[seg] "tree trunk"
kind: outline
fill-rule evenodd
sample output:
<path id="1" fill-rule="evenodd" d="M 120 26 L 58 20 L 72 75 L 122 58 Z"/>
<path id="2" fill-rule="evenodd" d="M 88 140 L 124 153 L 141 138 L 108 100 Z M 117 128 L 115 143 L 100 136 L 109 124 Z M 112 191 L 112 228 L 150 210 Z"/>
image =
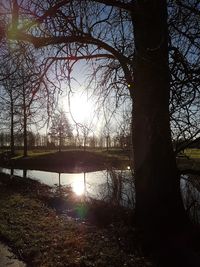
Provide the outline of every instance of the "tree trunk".
<path id="1" fill-rule="evenodd" d="M 59 152 L 61 152 L 61 146 L 62 140 L 61 142 L 62 136 L 61 131 L 59 131 Z"/>
<path id="2" fill-rule="evenodd" d="M 131 93 L 133 100 L 133 136 L 134 158 L 134 167 L 136 182 L 136 217 L 139 224 L 144 229 L 153 233 L 165 230 L 176 230 L 187 222 L 187 218 L 182 201 L 180 190 L 180 182 L 171 140 L 170 124 L 169 119 L 169 97 L 170 85 L 168 61 L 168 45 L 167 14 L 166 1 L 153 0 L 151 1 L 137 1 L 137 14 L 134 18 L 135 53 L 136 53 L 134 89 Z"/>
<path id="3" fill-rule="evenodd" d="M 84 151 L 86 151 L 86 143 L 87 139 L 86 141 L 87 137 L 85 135 L 84 137 Z"/>
<path id="4" fill-rule="evenodd" d="M 109 135 L 107 135 L 106 138 L 106 151 L 110 150 L 109 149 Z"/>
<path id="5" fill-rule="evenodd" d="M 23 156 L 26 157 L 27 157 L 27 152 L 28 148 L 27 141 L 27 119 L 25 114 L 24 121 L 24 127 L 23 125 L 24 129 L 23 135 L 24 143 L 24 149 Z"/>
<path id="6" fill-rule="evenodd" d="M 12 94 L 10 98 L 11 100 L 10 109 L 11 119 L 10 117 L 11 122 L 10 135 L 10 145 L 11 155 L 13 156 L 15 154 L 14 143 L 14 105 L 12 97 Z"/>
<path id="7" fill-rule="evenodd" d="M 26 102 L 25 88 L 23 88 L 23 139 L 24 147 L 23 156 L 26 157 L 27 157 L 27 152 L 28 148 L 27 141 L 27 117 Z"/>

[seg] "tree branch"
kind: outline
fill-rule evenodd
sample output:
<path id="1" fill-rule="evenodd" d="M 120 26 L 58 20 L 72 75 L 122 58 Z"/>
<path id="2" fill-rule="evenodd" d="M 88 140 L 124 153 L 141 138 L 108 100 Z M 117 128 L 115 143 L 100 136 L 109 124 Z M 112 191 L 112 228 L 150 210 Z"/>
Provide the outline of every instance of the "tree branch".
<path id="1" fill-rule="evenodd" d="M 196 5 L 197 6 L 195 9 L 195 7 L 191 5 L 190 6 L 188 1 L 188 4 L 185 4 L 184 1 L 176 0 L 178 1 L 176 1 L 179 6 L 184 8 L 188 10 L 194 14 L 198 15 L 199 17 L 200 15 L 200 9 L 199 11 L 197 4 L 198 6 L 198 2 Z"/>
<path id="2" fill-rule="evenodd" d="M 29 29 L 33 26 L 39 23 L 41 23 L 48 17 L 54 16 L 59 8 L 71 2 L 69 1 L 71 0 L 63 0 L 56 3 L 56 4 L 52 6 L 44 12 L 44 14 L 38 17 L 32 21 L 28 23 L 23 26 L 23 30 L 25 30 Z M 15 19 L 16 15 L 15 14 L 19 12 L 19 7 L 16 0 L 13 0 L 13 5 L 12 15 Z M 16 18 L 15 21 L 16 23 Z M 17 18 L 18 20 L 18 17 Z M 16 24 L 15 25 L 16 27 Z"/>
<path id="3" fill-rule="evenodd" d="M 48 60 L 52 59 L 53 60 L 67 60 L 76 61 L 86 59 L 104 58 L 108 58 L 115 59 L 115 57 L 111 54 L 97 54 L 93 55 L 89 55 L 77 56 L 73 55 L 69 56 L 57 57 L 48 57 Z"/>
<path id="4" fill-rule="evenodd" d="M 75 36 L 77 35 L 71 36 L 64 36 L 44 37 L 36 37 L 32 35 L 24 33 L 21 31 L 16 32 L 18 33 L 13 34 L 9 34 L 10 39 L 15 39 L 25 41 L 32 43 L 35 47 L 36 48 L 38 48 L 50 45 L 63 44 L 77 43 L 82 44 L 89 44 L 98 46 L 101 49 L 103 49 L 111 53 L 114 56 L 111 58 L 115 58 L 114 57 L 120 61 L 127 62 L 125 63 L 131 64 L 132 62 L 131 60 L 120 53 L 112 47 L 106 43 L 98 39 L 96 39 L 89 35 L 83 36 Z M 111 56 L 112 55 L 108 56 L 111 57 Z"/>
<path id="5" fill-rule="evenodd" d="M 95 2 L 101 3 L 106 5 L 109 6 L 117 7 L 123 9 L 127 11 L 129 11 L 133 13 L 135 10 L 133 3 L 124 3 L 120 1 L 114 0 L 99 0 L 101 1 L 96 0 Z"/>

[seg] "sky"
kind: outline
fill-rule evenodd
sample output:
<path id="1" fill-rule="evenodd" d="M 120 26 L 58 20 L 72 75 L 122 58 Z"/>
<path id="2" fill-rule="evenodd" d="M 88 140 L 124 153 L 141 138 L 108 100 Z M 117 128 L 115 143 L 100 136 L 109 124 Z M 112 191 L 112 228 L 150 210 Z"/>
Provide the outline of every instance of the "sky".
<path id="1" fill-rule="evenodd" d="M 59 96 L 58 106 L 57 108 L 65 111 L 67 117 L 70 121 L 73 127 L 76 124 L 80 124 L 91 128 L 90 135 L 94 135 L 98 136 L 103 133 L 104 135 L 109 129 L 109 134 L 115 135 L 117 129 L 119 130 L 122 112 L 127 103 L 129 105 L 130 103 L 126 102 L 122 106 L 118 108 L 117 112 L 111 116 L 113 109 L 115 109 L 115 96 L 113 93 L 113 99 L 109 99 L 107 108 L 103 108 L 103 105 L 98 101 L 97 96 L 94 95 L 94 88 L 87 89 L 87 78 L 90 66 L 82 61 L 78 61 L 73 67 L 72 76 L 71 87 L 72 93 L 71 91 L 69 95 L 69 86 L 67 80 L 62 80 L 61 87 L 62 95 Z M 106 123 L 106 119 L 108 124 L 108 128 L 105 127 Z"/>
<path id="2" fill-rule="evenodd" d="M 95 108 L 95 104 L 93 100 L 87 96 L 86 92 L 85 94 L 83 88 L 80 89 L 70 95 L 70 98 L 68 95 L 64 95 L 60 97 L 60 107 L 68 113 L 69 112 L 72 117 L 75 121 L 79 123 L 83 123 L 91 118 L 94 112 Z"/>
<path id="3" fill-rule="evenodd" d="M 64 110 L 72 125 L 76 123 L 85 125 L 92 128 L 91 132 L 98 135 L 104 123 L 103 120 L 102 113 L 101 115 L 97 112 L 98 106 L 95 98 L 92 94 L 93 90 L 87 91 L 86 89 L 87 85 L 86 83 L 87 69 L 87 65 L 82 62 L 78 62 L 74 67 L 72 75 L 74 79 L 73 79 L 71 83 L 72 87 L 72 91 L 69 95 L 69 88 L 67 82 L 62 81 L 62 88 L 63 94 L 59 96 L 58 107 L 59 108 Z"/>

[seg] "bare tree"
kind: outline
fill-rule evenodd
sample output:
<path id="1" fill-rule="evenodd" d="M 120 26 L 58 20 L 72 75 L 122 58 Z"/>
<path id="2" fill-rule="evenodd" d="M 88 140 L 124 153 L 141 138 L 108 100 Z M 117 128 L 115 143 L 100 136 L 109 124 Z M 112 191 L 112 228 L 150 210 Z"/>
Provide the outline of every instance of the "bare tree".
<path id="1" fill-rule="evenodd" d="M 200 86 L 198 77 L 200 60 L 199 55 L 200 48 L 199 41 L 200 18 L 199 7 L 199 1 L 193 0 L 195 1 L 169 1 L 168 6 L 168 10 L 169 16 L 168 20 L 169 30 L 169 63 L 171 78 L 170 88 L 171 92 L 170 103 L 170 108 L 171 128 L 176 145 L 175 149 L 177 153 L 188 146 L 194 139 L 199 137 L 200 129 L 199 130 L 200 119 Z"/>
<path id="2" fill-rule="evenodd" d="M 92 126 L 91 124 L 87 125 L 87 123 L 83 123 L 85 124 L 80 125 L 81 132 L 83 137 L 83 143 L 84 151 L 86 150 L 87 142 L 88 144 L 89 135 L 92 131 Z"/>
<path id="3" fill-rule="evenodd" d="M 38 78 L 40 75 L 39 69 L 37 68 L 36 61 L 34 55 L 29 46 L 22 43 L 17 45 L 15 49 L 16 53 L 15 57 L 14 62 L 17 67 L 17 69 L 15 73 L 16 91 L 18 98 L 17 97 L 16 109 L 17 115 L 20 123 L 19 130 L 23 130 L 24 156 L 25 157 L 27 156 L 28 146 L 28 130 L 29 125 L 36 123 L 44 117 L 37 117 L 39 112 L 42 114 L 43 107 L 45 103 L 41 93 L 41 85 L 38 81 Z"/>
<path id="4" fill-rule="evenodd" d="M 10 145 L 11 155 L 14 155 L 15 151 L 14 138 L 14 129 L 17 122 L 15 116 L 16 118 L 16 104 L 18 96 L 16 93 L 17 89 L 16 86 L 15 79 L 13 76 L 12 79 L 9 75 L 9 78 L 3 79 L 1 82 L 1 88 L 2 88 L 1 92 L 1 96 L 0 96 L 2 104 L 2 112 L 4 123 L 10 131 Z M 8 75 L 12 72 L 13 68 L 13 67 L 10 63 L 12 62 L 4 62 L 4 66 L 1 70 L 1 74 L 2 76 L 2 71 L 6 76 Z"/>
<path id="5" fill-rule="evenodd" d="M 58 110 L 53 116 L 50 129 L 49 130 L 49 134 L 51 139 L 58 142 L 59 152 L 61 152 L 61 148 L 63 147 L 64 143 L 64 139 L 66 139 L 67 137 L 68 140 L 72 138 L 73 137 L 72 128 L 68 119 L 66 116 L 65 112 L 62 110 Z"/>
<path id="6" fill-rule="evenodd" d="M 0 74 L 0 79 L 4 89 L 5 95 L 1 94 L 1 98 L 5 108 L 2 114 L 4 117 L 7 116 L 11 122 L 9 125 L 11 134 L 11 150 L 14 154 L 14 123 L 15 125 L 15 132 L 23 132 L 24 140 L 24 155 L 26 158 L 28 149 L 27 134 L 31 127 L 42 128 L 47 121 L 55 102 L 55 91 L 49 92 L 49 90 L 55 87 L 42 75 L 41 70 L 42 66 L 38 66 L 42 57 L 42 53 L 35 53 L 33 47 L 22 42 L 14 42 L 11 44 L 5 44 L 6 49 L 2 52 L 2 56 L 1 60 L 2 66 Z M 9 113 L 7 111 L 9 107 Z"/>

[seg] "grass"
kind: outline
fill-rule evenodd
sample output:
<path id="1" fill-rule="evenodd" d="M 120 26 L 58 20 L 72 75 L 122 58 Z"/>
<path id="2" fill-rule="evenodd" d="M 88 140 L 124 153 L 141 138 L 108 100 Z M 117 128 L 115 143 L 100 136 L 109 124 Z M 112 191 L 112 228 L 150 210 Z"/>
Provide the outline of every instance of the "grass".
<path id="1" fill-rule="evenodd" d="M 200 149 L 185 149 L 184 152 L 185 155 L 192 159 L 200 159 Z"/>
<path id="2" fill-rule="evenodd" d="M 101 170 L 105 169 L 109 167 L 114 167 L 119 169 L 123 169 L 130 165 L 128 157 L 123 154 L 116 156 L 116 153 L 112 154 L 98 151 L 92 151 L 88 150 L 88 151 L 70 149 L 68 150 L 59 152 L 45 151 L 29 152 L 29 156 L 25 158 L 21 157 L 18 155 L 10 160 L 9 161 L 1 162 L 1 166 L 5 167 L 27 169 L 43 170 L 61 172 L 73 172 L 94 171 Z"/>
<path id="3" fill-rule="evenodd" d="M 53 154 L 57 152 L 58 151 L 51 151 L 35 150 L 29 150 L 28 153 L 28 157 L 31 157 L 44 156 L 49 154 Z M 13 159 L 17 159 L 23 157 L 23 152 L 22 150 L 18 150 L 14 153 L 17 154 L 13 157 L 11 158 Z"/>
<path id="4" fill-rule="evenodd" d="M 122 158 L 128 159 L 130 154 L 129 150 L 123 150 L 119 148 L 110 148 L 107 150 L 104 148 L 86 148 L 85 152 L 86 151 L 93 153 L 101 154 L 105 156 L 117 157 Z M 58 152 L 58 149 L 36 149 L 38 148 L 32 150 L 28 150 L 28 156 L 32 157 L 36 156 L 40 156 L 54 153 Z M 66 148 L 62 149 L 62 152 L 67 152 L 80 151 L 84 151 L 84 149 L 82 148 L 76 147 L 78 148 Z M 12 158 L 22 157 L 23 155 L 23 150 L 20 149 L 15 151 L 16 156 Z"/>
<path id="5" fill-rule="evenodd" d="M 105 227 L 100 227 L 88 222 L 78 221 L 62 214 L 58 213 L 47 204 L 53 193 L 49 187 L 32 180 L 14 177 L 11 180 L 8 175 L 0 174 L 0 237 L 10 245 L 15 253 L 30 266 L 39 267 L 63 266 L 78 267 L 88 267 L 92 266 L 103 267 L 109 267 L 132 266 L 139 267 L 152 266 L 151 262 L 142 256 L 137 238 L 134 228 L 119 222 L 116 226 L 113 222 Z M 80 209 L 84 206 L 81 201 L 76 209 Z M 69 200 L 70 196 L 65 199 Z"/>
<path id="6" fill-rule="evenodd" d="M 45 266 L 60 266 L 60 262 L 65 261 L 73 265 L 77 260 L 78 256 L 78 249 L 81 245 L 81 241 L 78 234 L 78 230 L 76 225 L 70 222 L 66 223 L 51 210 L 42 205 L 42 203 L 24 196 L 17 194 L 1 199 L 0 212 L 0 234 L 12 244 L 17 252 L 26 262 L 30 263 L 34 266 L 40 265 Z M 59 251 L 59 254 L 55 253 Z"/>

